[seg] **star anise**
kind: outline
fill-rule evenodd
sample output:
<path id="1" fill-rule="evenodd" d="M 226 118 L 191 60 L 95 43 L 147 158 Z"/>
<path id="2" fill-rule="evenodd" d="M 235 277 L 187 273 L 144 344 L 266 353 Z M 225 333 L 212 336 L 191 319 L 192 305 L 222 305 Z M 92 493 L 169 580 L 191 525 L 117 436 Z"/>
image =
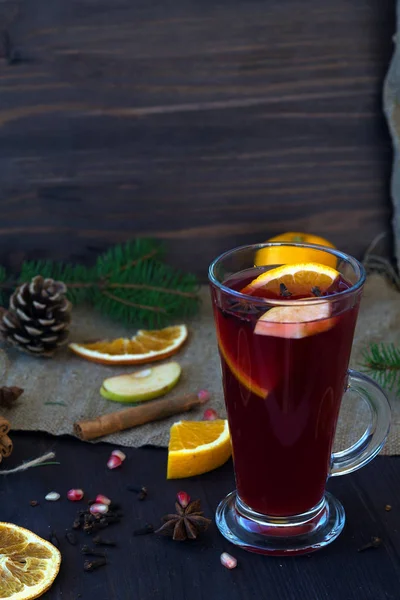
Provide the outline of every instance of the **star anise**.
<path id="1" fill-rule="evenodd" d="M 189 503 L 187 507 L 183 508 L 177 501 L 175 504 L 176 514 L 168 514 L 163 517 L 164 524 L 154 533 L 156 533 L 170 537 L 176 541 L 183 541 L 187 539 L 196 539 L 200 533 L 205 531 L 209 527 L 211 520 L 204 517 L 201 508 L 201 503 L 199 499 Z"/>

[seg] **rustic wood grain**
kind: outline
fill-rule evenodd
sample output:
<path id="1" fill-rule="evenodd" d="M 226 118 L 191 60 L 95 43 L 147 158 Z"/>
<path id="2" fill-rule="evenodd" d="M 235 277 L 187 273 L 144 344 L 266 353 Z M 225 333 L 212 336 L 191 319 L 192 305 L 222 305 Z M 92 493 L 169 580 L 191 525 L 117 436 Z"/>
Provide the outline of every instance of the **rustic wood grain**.
<path id="1" fill-rule="evenodd" d="M 344 250 L 360 256 L 375 235 L 390 228 L 389 180 L 391 157 L 390 143 L 381 111 L 381 85 L 392 50 L 391 37 L 395 27 L 394 0 L 311 0 L 306 4 L 291 0 L 217 2 L 185 0 L 164 2 L 85 0 L 37 0 L 33 3 L 5 0 L 0 5 L 0 30 L 7 33 L 11 48 L 0 47 L 0 230 L 0 261 L 16 268 L 24 257 L 91 260 L 97 251 L 137 235 L 152 235 L 166 240 L 172 262 L 205 276 L 207 265 L 215 255 L 234 245 L 260 240 L 289 229 L 306 230 L 325 235 Z"/>
<path id="2" fill-rule="evenodd" d="M 219 500 L 234 487 L 232 466 L 230 462 L 221 468 L 207 474 L 186 480 L 165 480 L 167 450 L 123 448 L 128 456 L 122 468 L 110 472 L 105 466 L 112 446 L 103 443 L 90 444 L 67 438 L 54 438 L 45 435 L 13 433 L 14 451 L 7 463 L 9 468 L 41 453 L 54 450 L 60 465 L 39 467 L 23 473 L 4 477 L 0 480 L 1 519 L 26 527 L 47 538 L 50 528 L 57 533 L 63 558 L 60 573 L 51 589 L 43 598 L 47 600 L 74 600 L 78 598 L 102 600 L 125 600 L 135 598 L 142 600 L 253 600 L 386 600 L 399 598 L 400 561 L 398 551 L 400 540 L 400 503 L 399 498 L 400 474 L 398 457 L 381 457 L 356 473 L 331 480 L 328 486 L 345 506 L 347 522 L 342 534 L 331 546 L 308 557 L 268 558 L 237 549 L 221 537 L 214 523 L 202 537 L 193 542 L 178 543 L 151 535 L 134 538 L 131 532 L 146 523 L 159 524 L 161 516 L 173 510 L 175 494 L 182 488 L 194 498 L 200 498 L 206 515 L 212 518 Z M 84 573 L 80 545 L 92 543 L 89 535 L 79 534 L 79 546 L 69 546 L 64 535 L 82 503 L 70 503 L 64 495 L 72 487 L 83 487 L 87 498 L 103 493 L 120 503 L 125 515 L 121 523 L 108 528 L 105 534 L 117 542 L 117 547 L 106 549 L 109 565 L 93 573 Z M 224 550 L 238 558 L 238 568 L 230 572 L 220 565 L 219 558 Z M 149 492 L 147 499 L 141 503 L 125 486 L 139 484 L 147 485 Z M 359 553 L 358 549 L 370 540 L 371 536 L 381 537 L 385 543 L 380 548 Z M 61 494 L 60 501 L 53 503 L 44 501 L 44 496 L 53 489 Z M 30 499 L 39 501 L 39 506 L 30 507 Z M 385 504 L 392 504 L 391 512 L 385 512 Z"/>

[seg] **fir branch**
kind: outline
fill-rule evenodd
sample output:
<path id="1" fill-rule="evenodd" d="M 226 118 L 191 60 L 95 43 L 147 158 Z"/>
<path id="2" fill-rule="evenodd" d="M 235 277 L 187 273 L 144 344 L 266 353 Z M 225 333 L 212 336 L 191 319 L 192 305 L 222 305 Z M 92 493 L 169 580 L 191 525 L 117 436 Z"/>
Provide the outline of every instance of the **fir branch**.
<path id="1" fill-rule="evenodd" d="M 198 284 L 195 276 L 183 273 L 167 265 L 160 260 L 163 254 L 163 247 L 151 239 L 140 238 L 125 244 L 116 246 L 99 256 L 94 267 L 59 263 L 50 261 L 28 261 L 23 264 L 20 276 L 16 281 L 7 280 L 6 271 L 0 267 L 0 300 L 4 305 L 7 290 L 11 293 L 17 285 L 30 280 L 39 273 L 44 277 L 63 281 L 67 286 L 67 296 L 73 304 L 88 303 L 110 316 L 128 323 L 153 327 L 166 325 L 174 319 L 187 317 L 196 313 L 199 307 Z"/>
<path id="2" fill-rule="evenodd" d="M 396 390 L 396 394 L 400 394 L 400 348 L 394 346 L 394 344 L 377 343 L 373 343 L 370 347 L 365 350 L 363 354 L 363 358 L 364 362 L 362 366 L 364 372 L 372 377 L 380 385 L 390 391 Z"/>

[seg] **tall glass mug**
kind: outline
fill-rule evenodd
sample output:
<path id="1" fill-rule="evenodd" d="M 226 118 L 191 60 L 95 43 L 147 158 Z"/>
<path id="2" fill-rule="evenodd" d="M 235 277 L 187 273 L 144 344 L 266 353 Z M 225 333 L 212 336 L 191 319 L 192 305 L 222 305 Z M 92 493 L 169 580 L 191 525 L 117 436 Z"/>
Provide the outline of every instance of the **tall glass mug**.
<path id="1" fill-rule="evenodd" d="M 328 477 L 346 474 L 361 468 L 376 456 L 386 440 L 390 423 L 390 407 L 382 390 L 368 377 L 348 369 L 348 365 L 359 306 L 365 280 L 364 268 L 355 259 L 339 251 L 302 244 L 272 243 L 236 248 L 222 255 L 211 264 L 209 273 L 217 337 L 221 360 L 224 393 L 231 436 L 237 490 L 228 495 L 218 506 L 216 518 L 221 533 L 230 541 L 250 551 L 267 554 L 309 553 L 333 541 L 343 529 L 345 518 L 343 507 L 338 500 L 325 490 Z M 340 274 L 326 290 L 314 285 L 306 295 L 307 280 L 301 277 L 299 286 L 292 278 L 293 289 L 279 282 L 267 291 L 254 293 L 256 277 L 298 257 L 298 262 L 305 262 L 303 256 L 336 269 Z M 370 424 L 360 439 L 346 450 L 331 453 L 342 397 L 349 388 L 370 406 Z M 262 256 L 268 266 L 256 267 Z"/>

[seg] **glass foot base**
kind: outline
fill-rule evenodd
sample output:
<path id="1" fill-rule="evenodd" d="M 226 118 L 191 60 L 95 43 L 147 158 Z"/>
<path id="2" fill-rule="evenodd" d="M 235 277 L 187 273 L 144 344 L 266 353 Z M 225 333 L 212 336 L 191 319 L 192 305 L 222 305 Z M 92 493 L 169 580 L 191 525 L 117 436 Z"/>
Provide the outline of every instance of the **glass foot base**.
<path id="1" fill-rule="evenodd" d="M 307 513 L 286 518 L 277 518 L 265 516 L 253 511 L 243 503 L 234 491 L 227 496 L 219 505 L 216 512 L 216 523 L 223 536 L 232 543 L 246 550 L 260 554 L 273 555 L 283 555 L 308 554 L 324 547 L 336 539 L 343 529 L 345 522 L 345 515 L 344 510 L 340 502 L 327 492 L 319 505 Z"/>

